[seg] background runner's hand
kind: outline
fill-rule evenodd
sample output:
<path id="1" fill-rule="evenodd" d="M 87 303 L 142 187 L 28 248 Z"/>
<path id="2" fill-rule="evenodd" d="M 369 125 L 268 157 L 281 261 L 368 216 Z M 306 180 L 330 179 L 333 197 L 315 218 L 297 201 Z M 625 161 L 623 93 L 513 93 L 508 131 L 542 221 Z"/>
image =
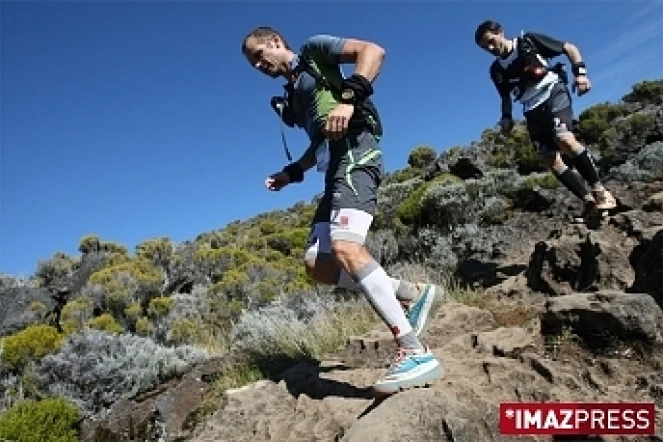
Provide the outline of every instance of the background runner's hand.
<path id="1" fill-rule="evenodd" d="M 269 190 L 274 191 L 278 191 L 290 183 L 290 179 L 287 173 L 281 171 L 272 175 L 265 179 L 265 187 Z"/>
<path id="2" fill-rule="evenodd" d="M 500 126 L 501 134 L 506 137 L 510 136 L 510 134 L 515 124 L 513 120 L 509 118 L 504 118 L 500 120 L 499 124 Z"/>
<path id="3" fill-rule="evenodd" d="M 354 105 L 340 103 L 330 112 L 325 125 L 325 133 L 329 139 L 334 140 L 342 138 L 345 134 L 348 128 L 348 123 L 354 112 Z"/>
<path id="4" fill-rule="evenodd" d="M 575 78 L 573 87 L 573 91 L 577 90 L 577 96 L 581 96 L 588 92 L 591 88 L 591 83 L 586 75 L 580 75 Z"/>

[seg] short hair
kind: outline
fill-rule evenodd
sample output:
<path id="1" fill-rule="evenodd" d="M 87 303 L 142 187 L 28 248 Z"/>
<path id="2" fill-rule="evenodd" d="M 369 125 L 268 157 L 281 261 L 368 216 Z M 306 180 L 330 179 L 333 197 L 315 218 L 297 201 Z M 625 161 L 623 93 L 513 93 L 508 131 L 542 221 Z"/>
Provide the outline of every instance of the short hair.
<path id="1" fill-rule="evenodd" d="M 283 35 L 273 28 L 268 26 L 258 26 L 248 33 L 243 40 L 242 45 L 242 52 L 245 53 L 247 46 L 247 41 L 251 38 L 256 38 L 263 41 L 271 37 L 276 36 L 282 41 L 286 49 L 291 49 Z"/>
<path id="2" fill-rule="evenodd" d="M 481 40 L 485 34 L 485 33 L 489 32 L 494 33 L 500 33 L 503 29 L 502 25 L 498 22 L 493 20 L 486 20 L 479 25 L 476 29 L 475 34 L 475 44 L 480 45 Z"/>

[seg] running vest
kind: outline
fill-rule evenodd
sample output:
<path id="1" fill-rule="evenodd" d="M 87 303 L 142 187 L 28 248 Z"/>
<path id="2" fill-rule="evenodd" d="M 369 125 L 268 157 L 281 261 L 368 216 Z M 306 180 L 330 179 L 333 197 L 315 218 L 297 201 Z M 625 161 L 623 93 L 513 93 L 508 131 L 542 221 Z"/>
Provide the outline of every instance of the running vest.
<path id="1" fill-rule="evenodd" d="M 513 100 L 524 102 L 536 97 L 540 91 L 560 79 L 566 84 L 568 80 L 563 63 L 558 63 L 550 67 L 546 59 L 541 56 L 527 33 L 521 33 L 516 42 L 516 46 L 511 54 L 505 59 L 497 58 L 494 63 L 493 79 L 500 90 L 510 90 Z"/>
<path id="2" fill-rule="evenodd" d="M 370 98 L 366 98 L 362 103 L 357 105 L 348 125 L 349 132 L 365 129 L 371 132 L 379 141 L 383 133 L 383 129 L 380 117 L 376 107 Z M 337 78 L 335 82 L 325 76 L 313 57 L 308 54 L 299 54 L 298 63 L 295 69 L 296 73 L 306 72 L 314 79 L 316 90 L 330 93 L 334 101 L 340 102 L 341 85 Z M 295 88 L 293 84 L 288 83 L 283 86 L 285 91 L 284 97 L 272 97 L 271 105 L 286 125 L 290 127 L 301 126 L 297 121 L 302 121 L 302 113 L 307 111 L 296 104 L 295 95 Z"/>
<path id="3" fill-rule="evenodd" d="M 367 129 L 379 140 L 383 134 L 383 130 L 380 117 L 376 107 L 368 96 L 363 102 L 355 107 L 355 111 L 349 122 L 348 127 L 349 131 L 361 129 Z M 336 100 L 339 101 L 341 90 L 341 84 L 334 83 L 323 75 L 322 71 L 318 67 L 313 57 L 307 54 L 300 54 L 299 63 L 296 69 L 302 72 L 306 72 L 315 79 L 317 88 L 325 89 L 331 92 Z"/>

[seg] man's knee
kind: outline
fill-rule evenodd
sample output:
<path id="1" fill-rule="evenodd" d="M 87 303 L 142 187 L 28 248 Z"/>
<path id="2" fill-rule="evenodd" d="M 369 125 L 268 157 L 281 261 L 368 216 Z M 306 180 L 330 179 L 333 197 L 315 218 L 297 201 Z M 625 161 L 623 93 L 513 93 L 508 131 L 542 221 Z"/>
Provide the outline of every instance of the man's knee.
<path id="1" fill-rule="evenodd" d="M 364 246 L 366 238 L 372 222 L 373 217 L 370 212 L 357 209 L 342 208 L 337 210 L 333 211 L 330 227 L 331 251 L 334 258 L 343 268 L 354 271 L 361 267 L 362 263 L 366 262 L 368 254 Z"/>
<path id="2" fill-rule="evenodd" d="M 363 244 L 356 242 L 349 241 L 341 239 L 332 240 L 332 244 L 331 251 L 333 256 L 336 261 L 341 262 L 346 262 L 351 261 L 355 259 L 362 254 L 363 251 L 365 250 Z"/>
<path id="3" fill-rule="evenodd" d="M 545 167 L 549 170 L 554 173 L 560 173 L 564 171 L 566 167 L 566 163 L 563 160 L 560 152 L 549 152 L 542 156 L 542 161 Z"/>
<path id="4" fill-rule="evenodd" d="M 575 136 L 572 132 L 568 131 L 562 132 L 555 132 L 555 142 L 560 150 L 566 153 L 571 153 L 576 150 L 580 145 Z"/>
<path id="5" fill-rule="evenodd" d="M 553 127 L 553 135 L 556 145 L 562 152 L 571 153 L 579 148 L 580 144 L 573 130 L 573 122 L 570 116 L 563 114 L 555 117 Z"/>

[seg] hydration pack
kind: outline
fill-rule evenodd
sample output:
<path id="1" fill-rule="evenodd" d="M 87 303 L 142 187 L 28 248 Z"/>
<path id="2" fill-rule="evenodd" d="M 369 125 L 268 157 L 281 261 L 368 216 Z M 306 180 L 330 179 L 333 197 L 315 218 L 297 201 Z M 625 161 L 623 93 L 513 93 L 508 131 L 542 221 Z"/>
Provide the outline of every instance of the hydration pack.
<path id="1" fill-rule="evenodd" d="M 367 129 L 379 140 L 383 134 L 383 129 L 380 117 L 376 107 L 369 97 L 355 107 L 355 110 L 348 124 L 348 130 L 351 131 L 361 129 Z M 325 89 L 331 92 L 337 102 L 340 100 L 341 88 L 341 84 L 335 84 L 324 76 L 313 59 L 306 54 L 299 55 L 299 63 L 295 70 L 301 72 L 305 72 L 312 76 L 315 80 L 318 88 Z M 271 103 L 272 106 L 279 114 L 284 123 L 290 127 L 294 127 L 297 124 L 295 115 L 293 99 L 294 95 L 294 85 L 290 84 L 284 85 L 285 93 L 284 97 L 273 97 Z"/>
<path id="2" fill-rule="evenodd" d="M 511 79 L 516 80 L 517 91 L 514 97 L 514 101 L 519 100 L 528 88 L 535 85 L 539 82 L 550 72 L 556 73 L 560 78 L 564 84 L 568 84 L 568 76 L 566 72 L 564 63 L 559 62 L 552 66 L 548 65 L 547 60 L 541 57 L 535 45 L 531 40 L 528 34 L 522 32 L 517 41 L 517 60 L 510 66 L 506 70 L 500 66 L 499 67 L 502 73 L 499 77 L 498 81 L 502 83 L 511 83 Z"/>

